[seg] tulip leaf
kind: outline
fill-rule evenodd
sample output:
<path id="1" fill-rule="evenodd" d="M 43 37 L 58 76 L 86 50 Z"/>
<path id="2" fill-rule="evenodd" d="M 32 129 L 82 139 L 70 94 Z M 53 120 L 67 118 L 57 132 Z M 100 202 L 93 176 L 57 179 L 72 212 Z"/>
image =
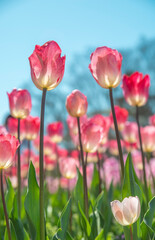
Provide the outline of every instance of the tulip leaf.
<path id="1" fill-rule="evenodd" d="M 11 236 L 12 240 L 18 240 L 17 236 L 16 235 L 15 230 L 11 221 L 10 226 L 11 232 Z M 4 236 L 4 240 L 9 240 L 7 231 L 7 227 L 5 230 Z"/>
<path id="2" fill-rule="evenodd" d="M 64 239 L 63 236 L 62 230 L 60 227 L 57 232 L 54 236 L 52 240 L 63 240 L 61 239 L 66 240 L 73 240 L 73 239 L 69 233 L 67 232 L 66 231 L 66 235 Z"/>
<path id="3" fill-rule="evenodd" d="M 71 200 L 70 198 L 63 210 L 59 219 L 58 225 L 61 229 L 62 230 L 61 233 L 61 238 L 59 239 L 63 239 L 61 240 L 65 239 L 66 234 L 67 230 L 70 217 L 71 209 Z"/>
<path id="4" fill-rule="evenodd" d="M 74 194 L 75 199 L 77 203 L 77 206 L 79 201 L 80 203 L 80 207 L 81 205 L 82 210 L 84 210 L 84 201 L 83 186 L 83 177 L 80 172 L 78 168 L 77 167 L 78 178 L 77 183 L 75 187 Z"/>
<path id="5" fill-rule="evenodd" d="M 40 240 L 40 225 L 39 206 L 39 187 L 36 178 L 35 170 L 33 165 L 31 161 L 29 169 L 28 182 L 28 191 L 26 196 L 24 205 L 25 207 L 26 214 L 28 221 L 30 232 L 30 233 L 32 240 Z"/>
<path id="6" fill-rule="evenodd" d="M 147 211 L 144 216 L 143 220 L 141 224 L 142 236 L 142 240 L 150 238 L 147 236 L 150 235 L 153 237 L 153 233 L 155 238 L 155 224 L 153 224 L 153 221 L 155 217 L 155 196 L 150 200 L 149 205 L 149 207 Z"/>
<path id="7" fill-rule="evenodd" d="M 10 180 L 8 178 L 6 182 L 7 184 L 7 190 L 5 200 L 6 200 L 7 212 L 9 217 L 10 217 L 13 206 L 14 201 L 15 193 Z"/>
<path id="8" fill-rule="evenodd" d="M 81 216 L 81 221 L 82 227 L 87 237 L 89 237 L 91 233 L 91 227 L 88 220 L 87 219 L 80 205 L 80 202 L 78 202 L 78 206 Z"/>
<path id="9" fill-rule="evenodd" d="M 99 192 L 99 175 L 98 171 L 96 167 L 96 164 L 94 164 L 93 179 L 92 178 L 91 189 L 91 193 L 94 193 L 94 196 L 97 196 Z"/>
<path id="10" fill-rule="evenodd" d="M 22 222 L 21 223 L 20 219 L 14 218 L 12 215 L 11 221 L 14 227 L 17 238 L 17 240 L 29 240 L 29 238 L 25 231 L 24 232 L 24 228 Z"/>
<path id="11" fill-rule="evenodd" d="M 131 154 L 129 153 L 126 161 L 125 168 L 124 182 L 123 183 L 122 196 L 123 200 L 125 197 L 134 196 L 138 196 L 140 200 L 141 204 L 142 202 L 142 193 L 137 181 L 136 175 L 134 171 L 133 165 L 132 163 Z M 140 226 L 140 218 L 139 218 L 136 223 L 133 224 L 133 236 L 134 240 L 135 240 L 139 239 L 141 235 Z M 126 237 L 129 233 L 128 227 L 124 227 L 124 231 L 126 228 L 125 235 Z M 126 238 L 127 240 L 127 237 Z"/>
<path id="12" fill-rule="evenodd" d="M 98 236 L 94 239 L 96 240 L 104 240 L 104 233 L 103 229 L 102 229 Z"/>

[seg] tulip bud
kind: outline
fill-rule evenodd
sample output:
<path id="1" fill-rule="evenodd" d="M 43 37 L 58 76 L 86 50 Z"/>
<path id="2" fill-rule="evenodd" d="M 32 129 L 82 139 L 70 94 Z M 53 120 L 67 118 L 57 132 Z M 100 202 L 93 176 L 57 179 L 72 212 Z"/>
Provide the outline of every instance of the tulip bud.
<path id="1" fill-rule="evenodd" d="M 138 128 L 136 123 L 134 122 L 126 122 L 124 126 L 124 128 L 122 132 L 123 139 L 128 142 L 131 143 L 135 143 L 137 142 Z"/>
<path id="2" fill-rule="evenodd" d="M 111 206 L 112 212 L 117 222 L 122 225 L 125 226 L 133 224 L 135 222 L 136 222 L 140 215 L 140 202 L 138 197 L 131 197 L 131 196 L 128 198 L 123 198 L 125 199 L 121 202 L 118 200 L 114 200 L 116 201 L 111 202 Z"/>
<path id="3" fill-rule="evenodd" d="M 115 106 L 114 109 L 115 107 L 115 111 L 118 127 L 120 131 L 122 131 L 124 127 L 126 120 L 127 122 L 128 115 L 128 111 L 124 108 L 118 107 L 120 106 Z M 114 128 L 113 120 L 113 116 L 111 111 L 110 116 L 112 124 L 112 128 Z"/>
<path id="4" fill-rule="evenodd" d="M 55 123 L 48 124 L 47 128 L 47 132 L 49 136 L 53 142 L 58 143 L 62 141 L 63 137 L 63 123 L 61 122 L 53 122 Z"/>
<path id="5" fill-rule="evenodd" d="M 92 53 L 90 58 L 91 60 L 91 64 L 90 62 L 89 68 L 94 78 L 98 84 L 102 87 L 107 89 L 112 88 L 114 88 L 118 86 L 121 80 L 121 72 L 122 56 L 118 51 L 107 47 L 99 47 Z"/>
<path id="6" fill-rule="evenodd" d="M 66 103 L 66 108 L 69 114 L 73 117 L 80 117 L 86 114 L 88 105 L 87 98 L 85 95 L 78 90 L 73 90 L 71 94 L 67 96 Z"/>
<path id="7" fill-rule="evenodd" d="M 138 107 L 145 105 L 147 101 L 149 93 L 150 82 L 150 78 L 148 74 L 143 77 L 142 73 L 136 72 L 129 76 L 125 75 L 124 74 L 122 87 L 124 96 L 128 104 L 132 106 L 140 106 Z"/>
<path id="8" fill-rule="evenodd" d="M 32 54 L 29 58 L 31 73 L 32 80 L 38 89 L 43 90 L 45 87 L 47 90 L 51 90 L 57 87 L 63 78 L 65 66 L 65 56 L 61 57 L 61 50 L 58 44 L 54 41 L 50 41 L 41 46 L 37 45 L 36 44 L 34 52 Z"/>
<path id="9" fill-rule="evenodd" d="M 19 90 L 15 89 L 9 94 L 10 93 L 6 93 L 8 94 L 10 110 L 11 115 L 15 118 L 18 118 L 23 119 L 27 117 L 30 113 L 32 106 L 30 93 L 26 90 Z"/>
<path id="10" fill-rule="evenodd" d="M 59 166 L 60 172 L 61 173 L 63 177 L 70 179 L 74 178 L 78 175 L 77 174 L 76 168 L 79 167 L 79 162 L 75 160 L 76 159 L 69 157 L 65 157 L 67 158 L 61 158 L 59 162 Z"/>
<path id="11" fill-rule="evenodd" d="M 36 139 L 39 133 L 40 124 L 40 120 L 39 117 L 35 117 L 29 116 L 27 118 L 22 121 L 24 121 L 25 131 L 25 138 L 28 140 L 32 140 Z"/>
<path id="12" fill-rule="evenodd" d="M 19 145 L 19 141 L 13 136 L 9 134 L 5 135 L 0 135 L 0 169 L 6 169 L 11 166 L 14 158 L 15 153 Z"/>
<path id="13" fill-rule="evenodd" d="M 146 127 L 141 127 L 141 133 L 142 143 L 143 151 L 146 152 L 154 152 L 155 150 L 155 127 L 153 126 L 144 126 Z"/>

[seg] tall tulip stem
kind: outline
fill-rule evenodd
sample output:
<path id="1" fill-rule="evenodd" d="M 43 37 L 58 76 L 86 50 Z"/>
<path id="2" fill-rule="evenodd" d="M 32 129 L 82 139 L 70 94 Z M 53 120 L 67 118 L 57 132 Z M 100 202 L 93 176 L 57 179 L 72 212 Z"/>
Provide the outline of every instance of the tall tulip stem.
<path id="1" fill-rule="evenodd" d="M 131 224 L 130 226 L 130 239 L 133 240 L 133 236 Z"/>
<path id="2" fill-rule="evenodd" d="M 8 234 L 8 239 L 11 240 L 12 238 L 11 237 L 11 233 L 9 224 L 9 220 L 8 216 L 7 211 L 5 200 L 4 192 L 3 185 L 3 171 L 2 168 L 0 172 L 1 178 L 1 191 L 2 201 L 4 212 L 5 217 L 6 221 L 6 225 Z"/>
<path id="3" fill-rule="evenodd" d="M 115 112 L 114 105 L 113 97 L 112 88 L 109 88 L 109 92 L 111 107 L 113 118 L 115 130 L 116 136 L 118 147 L 119 153 L 119 157 L 121 166 L 122 180 L 124 177 L 124 167 L 123 154 L 121 144 L 119 132 L 117 122 L 116 116 Z"/>
<path id="4" fill-rule="evenodd" d="M 28 148 L 28 165 L 30 163 L 31 153 L 31 141 L 29 140 L 27 140 Z"/>
<path id="5" fill-rule="evenodd" d="M 101 185 L 101 167 L 100 163 L 101 165 L 100 160 L 101 162 L 98 150 L 97 153 L 97 160 L 98 170 L 99 184 L 99 194 L 100 194 L 102 190 Z"/>
<path id="6" fill-rule="evenodd" d="M 18 178 L 18 217 L 21 218 L 21 169 L 20 154 L 20 146 L 19 144 L 18 151 L 18 164 L 17 168 Z M 18 118 L 18 139 L 20 145 L 20 118 Z"/>
<path id="7" fill-rule="evenodd" d="M 87 185 L 86 170 L 86 166 L 84 160 L 84 156 L 82 143 L 81 136 L 80 122 L 80 118 L 78 117 L 77 116 L 78 132 L 79 138 L 80 152 L 82 165 L 83 171 L 83 181 L 84 197 L 84 208 L 87 219 L 88 219 L 88 196 Z"/>
<path id="8" fill-rule="evenodd" d="M 142 145 L 142 141 L 140 129 L 139 116 L 139 108 L 140 107 L 136 106 L 136 119 L 138 128 L 138 132 L 140 147 L 142 159 L 143 169 L 143 175 L 144 183 L 146 198 L 148 204 L 149 197 L 148 199 L 148 193 L 147 182 L 146 178 L 145 163 L 145 158 Z"/>
<path id="9" fill-rule="evenodd" d="M 40 127 L 40 140 L 39 157 L 39 167 L 40 185 L 40 240 L 45 240 L 45 232 L 44 215 L 44 173 L 43 169 L 44 171 L 43 153 L 44 153 L 43 149 L 44 135 L 44 120 L 45 106 L 45 102 L 47 89 L 45 88 L 44 87 L 42 94 L 41 111 L 40 120 L 41 118 Z"/>

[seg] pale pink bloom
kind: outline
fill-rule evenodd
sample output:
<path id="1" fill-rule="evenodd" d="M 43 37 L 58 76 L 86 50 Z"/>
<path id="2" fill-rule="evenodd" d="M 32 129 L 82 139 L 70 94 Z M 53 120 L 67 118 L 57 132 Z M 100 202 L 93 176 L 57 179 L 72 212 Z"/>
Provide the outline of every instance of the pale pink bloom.
<path id="1" fill-rule="evenodd" d="M 127 152 L 131 152 L 135 150 L 136 150 L 138 145 L 137 146 L 137 142 L 133 143 L 127 142 L 128 141 L 123 141 L 123 145 Z"/>
<path id="2" fill-rule="evenodd" d="M 128 118 L 128 111 L 124 108 L 118 107 L 120 106 L 116 106 L 114 107 L 115 109 L 115 113 L 116 117 L 119 130 L 122 131 L 124 128 L 124 126 Z M 112 112 L 110 113 L 110 117 L 112 124 L 112 128 L 114 128 L 113 117 Z"/>
<path id="3" fill-rule="evenodd" d="M 140 132 L 141 130 L 142 143 L 143 151 L 146 152 L 154 152 L 155 150 L 155 126 L 144 126 L 146 127 L 141 127 L 141 128 Z"/>
<path id="4" fill-rule="evenodd" d="M 35 48 L 34 52 L 32 54 L 29 58 L 31 73 L 32 80 L 36 87 L 42 90 L 45 88 L 48 90 L 51 90 L 57 87 L 63 78 L 65 66 L 65 56 L 61 57 L 61 50 L 58 44 L 54 41 L 49 41 L 42 45 L 43 46 L 36 45 Z"/>
<path id="5" fill-rule="evenodd" d="M 0 135 L 0 169 L 6 169 L 12 165 L 16 151 L 19 146 L 19 141 L 13 136 L 9 134 L 5 135 Z"/>
<path id="6" fill-rule="evenodd" d="M 154 177 L 155 179 L 155 158 L 151 158 L 153 159 L 150 159 L 150 166 L 152 174 Z"/>
<path id="7" fill-rule="evenodd" d="M 132 106 L 141 106 L 145 105 L 148 99 L 150 83 L 150 79 L 149 75 L 145 75 L 143 78 L 143 74 L 138 72 L 136 72 L 129 76 L 125 75 L 123 77 L 123 82 L 122 87 L 124 96 L 128 104 Z"/>
<path id="8" fill-rule="evenodd" d="M 26 178 L 28 174 L 29 165 L 27 164 L 22 164 L 21 167 L 21 178 Z"/>
<path id="9" fill-rule="evenodd" d="M 14 89 L 11 93 L 7 93 L 8 95 L 9 100 L 10 112 L 12 116 L 12 117 L 17 118 L 23 119 L 27 117 L 30 113 L 32 106 L 30 92 L 29 94 L 28 90 L 24 90 L 18 89 L 20 90 Z"/>
<path id="10" fill-rule="evenodd" d="M 66 178 L 62 177 L 60 179 L 60 185 L 62 189 L 69 189 L 71 192 L 73 190 L 77 182 L 77 178 L 76 177 L 71 179 Z"/>
<path id="11" fill-rule="evenodd" d="M 83 124 L 81 130 L 82 144 L 84 152 L 95 152 L 97 149 L 103 138 L 103 128 L 99 125 L 94 124 L 91 120 L 88 120 L 87 122 Z"/>
<path id="12" fill-rule="evenodd" d="M 27 118 L 23 120 L 25 127 L 25 138 L 28 140 L 32 140 L 36 139 L 39 133 L 40 125 L 40 119 L 41 118 L 37 117 L 28 116 Z"/>
<path id="13" fill-rule="evenodd" d="M 66 103 L 66 108 L 70 116 L 71 115 L 73 117 L 80 117 L 86 114 L 88 106 L 87 97 L 82 93 L 78 90 L 73 90 L 71 94 L 67 96 Z"/>
<path id="14" fill-rule="evenodd" d="M 69 153 L 68 154 L 68 150 L 63 148 L 59 146 L 58 145 L 56 149 L 57 151 L 58 158 L 65 157 L 67 157 Z"/>
<path id="15" fill-rule="evenodd" d="M 69 154 L 70 156 L 71 157 L 75 159 L 79 160 L 79 151 L 77 150 L 72 150 L 72 152 L 71 150 Z"/>
<path id="16" fill-rule="evenodd" d="M 52 159 L 49 154 L 49 156 L 45 155 L 47 156 L 44 156 L 45 168 L 47 171 L 51 171 L 56 168 L 57 164 L 57 163 L 56 159 Z"/>
<path id="17" fill-rule="evenodd" d="M 50 138 L 51 138 L 52 142 L 58 143 L 62 141 L 63 137 L 63 123 L 59 121 L 60 122 L 56 122 L 49 124 L 48 123 L 47 129 L 47 133 Z"/>
<path id="18" fill-rule="evenodd" d="M 118 86 L 121 80 L 121 72 L 122 56 L 118 51 L 107 47 L 99 47 L 92 53 L 90 58 L 91 62 L 89 65 L 89 68 L 94 78 L 98 84 L 102 87 L 107 89 L 110 88 L 114 88 Z"/>
<path id="19" fill-rule="evenodd" d="M 12 176 L 8 178 L 10 179 L 10 180 L 13 187 L 13 188 L 17 188 L 18 186 L 18 180 L 17 176 Z"/>
<path id="20" fill-rule="evenodd" d="M 54 178 L 50 176 L 49 175 L 46 179 L 48 191 L 52 194 L 56 193 L 58 191 L 59 185 L 59 179 L 58 178 Z"/>
<path id="21" fill-rule="evenodd" d="M 137 221 L 140 215 L 141 206 L 140 205 L 140 201 L 138 197 L 137 196 L 135 197 L 129 196 L 131 197 L 126 198 L 125 197 L 121 203 L 119 200 L 113 200 L 115 201 L 111 202 L 111 206 L 112 212 L 117 222 L 123 226 L 131 225 L 132 224 Z"/>
<path id="22" fill-rule="evenodd" d="M 113 139 L 111 140 L 109 140 L 108 143 L 108 149 L 111 154 L 117 156 L 119 155 L 118 147 L 117 140 Z M 121 141 L 121 143 L 122 149 L 124 146 L 123 145 L 123 141 Z"/>
<path id="23" fill-rule="evenodd" d="M 28 163 L 32 161 L 33 163 L 35 156 L 36 158 L 36 154 L 31 150 L 29 152 L 29 149 L 26 149 L 22 152 L 21 157 L 21 161 L 23 164 Z"/>
<path id="24" fill-rule="evenodd" d="M 55 159 L 57 158 L 56 149 L 56 144 L 52 142 L 49 136 L 44 136 L 44 155 L 50 155 L 50 158 L 51 156 L 54 160 Z M 35 148 L 39 151 L 39 145 L 40 141 L 39 137 L 37 138 L 33 141 L 33 143 Z"/>
<path id="25" fill-rule="evenodd" d="M 86 171 L 87 185 L 89 189 L 91 186 L 93 176 L 94 168 L 94 164 L 92 163 L 88 163 L 87 168 L 86 166 Z M 81 174 L 82 176 L 83 174 L 83 170 L 82 165 L 79 169 Z"/>
<path id="26" fill-rule="evenodd" d="M 61 173 L 63 177 L 71 179 L 76 177 L 77 175 L 77 167 L 79 167 L 79 162 L 73 158 L 69 157 L 65 157 L 67 158 L 61 158 L 59 161 L 59 167 L 60 173 Z"/>
<path id="27" fill-rule="evenodd" d="M 132 143 L 136 143 L 138 139 L 137 137 L 138 135 L 138 128 L 136 123 L 134 122 L 126 122 L 124 126 L 124 128 L 122 132 L 123 139 L 127 142 Z"/>
<path id="28" fill-rule="evenodd" d="M 149 117 L 149 121 L 150 125 L 151 125 L 155 126 L 155 114 Z"/>
<path id="29" fill-rule="evenodd" d="M 111 183 L 112 181 L 114 186 L 116 186 L 119 182 L 120 184 L 120 165 L 117 159 L 113 157 L 109 157 L 111 158 L 108 158 L 104 161 L 103 166 L 103 172 L 105 180 L 106 186 L 108 189 Z"/>
<path id="30" fill-rule="evenodd" d="M 7 126 L 8 130 L 9 133 L 17 138 L 18 138 L 18 119 L 11 117 L 10 117 L 7 122 Z M 21 119 L 20 122 L 20 139 L 22 142 L 25 138 L 25 125 L 23 121 L 23 119 Z"/>

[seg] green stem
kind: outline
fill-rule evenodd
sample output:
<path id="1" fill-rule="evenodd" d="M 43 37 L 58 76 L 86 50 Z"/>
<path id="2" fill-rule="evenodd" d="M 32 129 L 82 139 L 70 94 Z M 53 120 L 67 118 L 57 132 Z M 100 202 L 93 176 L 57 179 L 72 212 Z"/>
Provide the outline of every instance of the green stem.
<path id="1" fill-rule="evenodd" d="M 17 167 L 18 181 L 18 217 L 21 218 L 21 169 L 20 154 L 20 146 L 19 144 L 18 151 L 18 163 Z M 18 139 L 20 145 L 20 118 L 18 118 Z"/>
<path id="2" fill-rule="evenodd" d="M 39 158 L 39 165 L 40 169 L 39 173 L 40 179 L 40 240 L 45 240 L 45 232 L 44 215 L 44 164 L 43 160 L 44 154 L 43 148 L 44 136 L 44 120 L 45 106 L 45 102 L 47 89 L 44 88 L 42 94 L 41 110 L 40 121 L 40 141 Z"/>
<path id="3" fill-rule="evenodd" d="M 31 141 L 29 140 L 27 140 L 28 146 L 28 164 L 30 164 L 31 150 Z"/>
<path id="4" fill-rule="evenodd" d="M 124 167 L 123 154 L 121 144 L 119 132 L 117 122 L 116 116 L 115 112 L 114 105 L 113 97 L 112 88 L 109 88 L 109 92 L 111 107 L 113 118 L 115 130 L 117 142 L 119 153 L 119 157 L 121 166 L 122 180 L 124 179 Z"/>
<path id="5" fill-rule="evenodd" d="M 130 239 L 133 240 L 133 236 L 131 224 L 130 226 Z"/>
<path id="6" fill-rule="evenodd" d="M 97 160 L 98 170 L 99 184 L 99 194 L 100 194 L 102 190 L 101 185 L 101 169 L 100 160 L 101 162 L 99 155 L 98 150 L 97 152 L 97 156 L 98 162 Z"/>
<path id="7" fill-rule="evenodd" d="M 5 218 L 6 220 L 6 224 L 8 235 L 9 240 L 13 239 L 11 237 L 11 233 L 9 224 L 9 220 L 8 216 L 7 211 L 5 200 L 4 192 L 3 185 L 3 172 L 2 168 L 0 172 L 1 178 L 1 193 L 3 206 Z"/>
<path id="8" fill-rule="evenodd" d="M 84 206 L 85 214 L 88 220 L 89 213 L 88 215 L 88 196 L 87 185 L 86 170 L 86 165 L 84 161 L 84 156 L 82 143 L 81 136 L 80 123 L 80 119 L 78 116 L 77 118 L 78 132 L 79 138 L 80 152 L 82 164 L 83 174 L 83 181 L 84 197 Z"/>
<path id="9" fill-rule="evenodd" d="M 145 162 L 145 158 L 142 145 L 142 141 L 140 129 L 139 116 L 139 108 L 140 107 L 136 106 L 136 119 L 138 128 L 138 132 L 140 147 L 142 159 L 143 169 L 143 175 L 144 183 L 146 198 L 148 204 L 149 199 L 148 194 L 147 182 L 146 177 Z"/>

